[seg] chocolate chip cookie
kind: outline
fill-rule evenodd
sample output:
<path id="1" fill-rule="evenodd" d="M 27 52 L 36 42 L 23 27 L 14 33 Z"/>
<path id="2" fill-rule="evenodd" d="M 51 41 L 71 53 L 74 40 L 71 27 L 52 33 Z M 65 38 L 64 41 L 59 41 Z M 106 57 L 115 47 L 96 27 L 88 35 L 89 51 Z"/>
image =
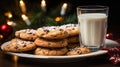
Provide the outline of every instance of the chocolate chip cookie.
<path id="1" fill-rule="evenodd" d="M 72 49 L 67 52 L 67 55 L 75 55 L 86 54 L 91 52 L 90 49 L 89 49 L 85 47 L 77 47 L 73 49 Z"/>
<path id="2" fill-rule="evenodd" d="M 78 43 L 79 41 L 79 36 L 71 36 L 73 37 L 68 37 L 66 38 L 68 43 Z"/>
<path id="3" fill-rule="evenodd" d="M 46 48 L 38 47 L 35 51 L 36 56 L 37 55 L 44 56 L 58 56 L 65 55 L 67 52 L 68 51 L 67 48 L 63 47 L 65 48 L 60 48 L 54 49 Z"/>
<path id="4" fill-rule="evenodd" d="M 37 35 L 42 38 L 47 39 L 63 39 L 67 37 L 68 35 L 67 31 L 66 31 L 63 29 L 56 26 L 52 26 L 50 27 L 46 27 L 38 28 L 36 32 L 36 36 Z"/>
<path id="5" fill-rule="evenodd" d="M 80 47 L 80 43 L 69 43 L 67 47 L 69 51 L 70 50 L 73 49 L 77 47 Z"/>
<path id="6" fill-rule="evenodd" d="M 36 33 L 35 35 L 36 30 L 32 29 L 24 29 L 22 30 L 16 31 L 15 34 L 16 37 L 26 40 L 35 40 L 37 37 Z"/>
<path id="7" fill-rule="evenodd" d="M 33 42 L 38 46 L 42 47 L 55 48 L 66 47 L 68 44 L 66 39 L 58 40 L 48 40 L 40 38 L 38 38 Z"/>
<path id="8" fill-rule="evenodd" d="M 69 36 L 70 38 L 70 36 L 74 36 L 79 35 L 79 31 L 80 33 L 78 26 L 78 24 L 68 24 L 60 26 L 60 28 L 64 29 L 68 32 Z"/>
<path id="9" fill-rule="evenodd" d="M 29 41 L 17 41 L 13 42 L 9 42 L 11 43 L 9 44 L 5 46 L 4 46 L 3 50 L 7 52 L 23 52 L 30 51 L 36 48 L 36 46 L 33 42 Z"/>

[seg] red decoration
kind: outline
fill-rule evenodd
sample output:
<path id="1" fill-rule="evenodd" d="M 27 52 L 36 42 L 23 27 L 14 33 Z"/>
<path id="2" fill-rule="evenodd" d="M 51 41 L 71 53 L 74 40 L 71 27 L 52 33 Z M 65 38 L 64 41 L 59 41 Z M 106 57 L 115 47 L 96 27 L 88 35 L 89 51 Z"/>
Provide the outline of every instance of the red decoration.
<path id="1" fill-rule="evenodd" d="M 120 39 L 115 40 L 119 43 L 120 43 Z"/>
<path id="2" fill-rule="evenodd" d="M 12 27 L 6 24 L 1 24 L 0 27 L 0 33 L 4 36 L 8 36 L 11 32 L 12 34 Z"/>
<path id="3" fill-rule="evenodd" d="M 107 35 L 106 33 L 106 38 L 109 39 L 113 39 L 113 34 L 112 33 L 108 33 Z"/>
<path id="4" fill-rule="evenodd" d="M 105 48 L 104 50 L 107 50 L 110 57 L 109 59 L 113 64 L 117 64 L 120 63 L 120 46 L 116 47 Z"/>

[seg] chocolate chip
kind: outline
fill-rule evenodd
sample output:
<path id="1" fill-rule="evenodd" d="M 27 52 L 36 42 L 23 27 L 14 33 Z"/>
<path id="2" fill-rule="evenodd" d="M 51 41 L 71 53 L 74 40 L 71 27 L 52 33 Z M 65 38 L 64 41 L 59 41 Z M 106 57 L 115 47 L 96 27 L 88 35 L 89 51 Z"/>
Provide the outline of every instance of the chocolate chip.
<path id="1" fill-rule="evenodd" d="M 78 54 L 81 54 L 81 51 L 77 51 Z"/>
<path id="2" fill-rule="evenodd" d="M 27 33 L 30 34 L 32 34 L 32 32 Z"/>
<path id="3" fill-rule="evenodd" d="M 52 28 L 55 29 L 57 28 Z"/>
<path id="4" fill-rule="evenodd" d="M 66 26 L 66 28 L 69 28 L 71 26 Z"/>
<path id="5" fill-rule="evenodd" d="M 30 40 L 34 40 L 33 36 L 32 38 L 31 36 Z"/>
<path id="6" fill-rule="evenodd" d="M 76 25 L 78 24 L 74 24 L 74 27 L 78 26 Z"/>
<path id="7" fill-rule="evenodd" d="M 20 33 L 19 32 L 18 37 L 20 37 Z"/>
<path id="8" fill-rule="evenodd" d="M 58 36 L 53 36 L 56 37 Z"/>
<path id="9" fill-rule="evenodd" d="M 23 47 L 26 47 L 26 45 L 23 45 Z"/>
<path id="10" fill-rule="evenodd" d="M 48 30 L 44 30 L 44 32 L 48 33 L 50 31 Z"/>
<path id="11" fill-rule="evenodd" d="M 13 47 L 16 49 L 18 49 L 18 46 Z"/>
<path id="12" fill-rule="evenodd" d="M 42 33 L 41 36 L 42 36 L 46 34 Z"/>
<path id="13" fill-rule="evenodd" d="M 48 42 L 48 45 L 50 45 L 52 44 Z"/>
<path id="14" fill-rule="evenodd" d="M 58 29 L 61 31 L 63 31 L 63 29 Z"/>
<path id="15" fill-rule="evenodd" d="M 72 28 L 72 30 L 75 30 L 75 28 Z"/>
<path id="16" fill-rule="evenodd" d="M 34 33 L 33 35 L 35 35 Z"/>
<path id="17" fill-rule="evenodd" d="M 21 44 L 24 44 L 24 42 L 23 40 Z"/>
<path id="18" fill-rule="evenodd" d="M 32 42 L 29 43 L 32 44 Z"/>

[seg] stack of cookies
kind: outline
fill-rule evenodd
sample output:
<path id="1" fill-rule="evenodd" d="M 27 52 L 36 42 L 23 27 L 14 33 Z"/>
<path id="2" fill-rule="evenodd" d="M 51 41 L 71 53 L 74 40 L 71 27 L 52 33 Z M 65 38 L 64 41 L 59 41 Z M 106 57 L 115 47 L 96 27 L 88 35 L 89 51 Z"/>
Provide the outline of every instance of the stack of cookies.
<path id="1" fill-rule="evenodd" d="M 3 50 L 5 51 L 12 52 L 26 52 L 34 50 L 36 47 L 36 46 L 33 41 L 37 38 L 37 35 L 35 35 L 35 31 L 37 30 L 29 29 L 25 29 L 17 31 L 15 33 L 16 38 L 12 39 L 10 42 L 10 44 L 6 45 Z"/>
<path id="2" fill-rule="evenodd" d="M 6 45 L 3 49 L 4 51 L 11 52 L 27 52 L 27 53 L 29 52 L 36 55 L 45 56 L 53 56 L 70 55 L 77 55 L 87 53 L 91 52 L 90 51 L 89 49 L 83 47 L 83 48 L 80 47 L 79 40 L 79 35 L 78 24 L 65 24 L 67 25 L 55 26 L 51 26 L 38 28 L 37 30 L 31 29 L 25 29 L 17 31 L 15 33 L 16 38 L 12 39 L 10 42 L 10 44 Z"/>
<path id="3" fill-rule="evenodd" d="M 79 47 L 80 46 L 79 41 L 79 33 L 78 24 L 65 24 L 67 25 L 62 25 L 61 28 L 65 29 L 68 33 L 68 37 L 66 38 L 68 43 L 68 49 L 73 49 L 71 48 Z"/>
<path id="4" fill-rule="evenodd" d="M 36 33 L 38 37 L 34 42 L 38 47 L 35 51 L 35 54 L 38 55 L 54 56 L 56 56 L 65 55 L 67 52 L 68 51 L 66 47 L 68 44 L 66 39 L 68 36 L 67 30 L 66 32 L 64 29 L 63 29 L 56 26 L 53 26 L 49 27 L 44 27 L 37 29 Z"/>
<path id="5" fill-rule="evenodd" d="M 67 55 L 78 55 L 82 53 L 82 52 L 85 53 L 84 49 L 82 49 L 80 48 L 79 37 L 79 32 L 80 32 L 78 28 L 78 24 L 65 24 L 67 25 L 62 25 L 61 28 L 65 29 L 68 33 L 69 36 L 66 38 L 68 43 L 68 47 L 67 45 L 68 50 Z M 86 52 L 87 54 L 87 51 Z M 89 52 L 89 51 L 88 50 L 88 52 Z"/>

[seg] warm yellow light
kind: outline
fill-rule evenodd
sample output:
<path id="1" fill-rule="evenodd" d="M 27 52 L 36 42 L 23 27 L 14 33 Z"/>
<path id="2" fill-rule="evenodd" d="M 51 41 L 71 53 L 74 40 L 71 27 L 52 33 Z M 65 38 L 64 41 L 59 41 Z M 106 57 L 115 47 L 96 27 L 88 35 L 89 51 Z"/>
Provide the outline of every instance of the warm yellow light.
<path id="1" fill-rule="evenodd" d="M 0 39 L 4 38 L 2 37 L 4 36 L 0 34 Z"/>
<path id="2" fill-rule="evenodd" d="M 7 20 L 7 24 L 10 26 L 17 26 L 15 25 L 17 24 L 12 21 Z"/>
<path id="3" fill-rule="evenodd" d="M 31 24 L 29 18 L 24 14 L 21 15 L 21 16 L 23 20 L 24 20 L 27 25 L 30 25 Z"/>
<path id="4" fill-rule="evenodd" d="M 63 9 L 67 9 L 67 3 L 64 3 L 62 7 Z"/>
<path id="5" fill-rule="evenodd" d="M 9 18 L 12 18 L 12 13 L 10 12 L 6 12 L 5 15 L 6 16 Z"/>
<path id="6" fill-rule="evenodd" d="M 66 14 L 65 13 L 67 8 L 67 3 L 65 3 L 62 5 L 61 11 L 60 15 L 61 13 L 62 16 Z"/>
<path id="7" fill-rule="evenodd" d="M 13 56 L 13 59 L 15 62 L 18 61 L 18 56 Z"/>
<path id="8" fill-rule="evenodd" d="M 23 13 L 26 13 L 26 9 L 25 4 L 23 1 L 24 0 L 20 0 L 19 4 L 20 2 L 20 7 Z"/>
<path id="9" fill-rule="evenodd" d="M 19 58 L 18 56 L 13 56 L 14 66 L 14 67 L 18 67 L 17 62 Z"/>
<path id="10" fill-rule="evenodd" d="M 21 15 L 21 16 L 24 21 L 28 20 L 28 17 L 24 14 Z"/>
<path id="11" fill-rule="evenodd" d="M 56 16 L 55 21 L 58 22 L 62 21 L 63 18 L 61 17 L 57 17 Z"/>
<path id="12" fill-rule="evenodd" d="M 41 3 L 41 7 L 44 8 L 46 7 L 46 3 L 45 0 L 42 0 Z"/>
<path id="13" fill-rule="evenodd" d="M 20 0 L 20 4 L 23 5 L 24 5 L 24 4 L 23 0 Z"/>

